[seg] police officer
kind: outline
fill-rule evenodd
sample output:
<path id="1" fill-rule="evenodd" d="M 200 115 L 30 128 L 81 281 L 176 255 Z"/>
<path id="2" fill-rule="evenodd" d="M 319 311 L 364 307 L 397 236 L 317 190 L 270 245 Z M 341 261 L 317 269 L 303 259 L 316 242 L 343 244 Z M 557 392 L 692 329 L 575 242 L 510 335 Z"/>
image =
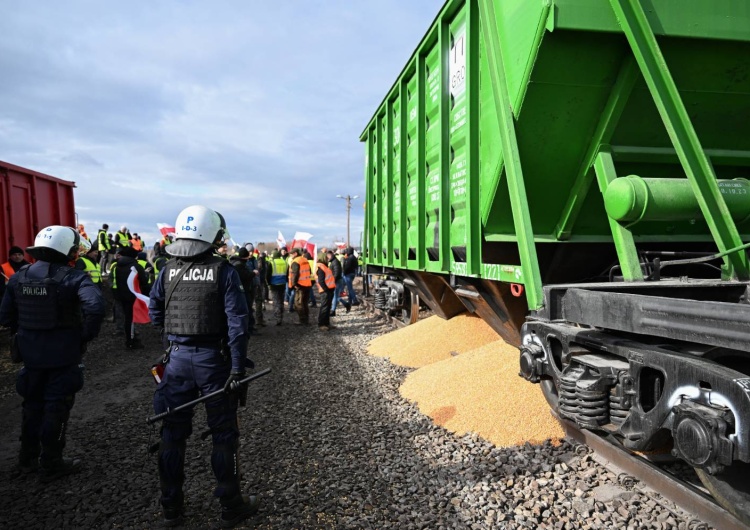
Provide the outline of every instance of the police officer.
<path id="1" fill-rule="evenodd" d="M 225 393 L 206 403 L 207 420 L 213 443 L 211 463 L 218 484 L 214 493 L 219 498 L 222 509 L 221 524 L 229 529 L 258 511 L 259 498 L 241 494 L 238 455 L 239 443 L 238 404 L 244 404 L 247 386 L 232 385 L 245 376 L 248 308 L 241 282 L 236 270 L 224 259 L 213 254 L 228 236 L 224 219 L 216 212 L 203 206 L 191 206 L 181 211 L 176 220 L 176 240 L 166 249 L 173 258 L 167 263 L 154 284 L 150 298 L 150 317 L 155 326 L 163 327 L 170 344 L 170 351 L 163 378 L 154 395 L 155 413 L 161 413 L 204 395 L 223 389 Z M 192 410 L 185 410 L 165 418 L 162 428 L 158 460 L 164 521 L 167 526 L 181 525 L 184 511 L 183 490 L 186 441 L 192 431 Z"/>
<path id="2" fill-rule="evenodd" d="M 73 227 L 50 226 L 39 232 L 32 247 L 25 249 L 37 262 L 23 268 L 11 278 L 0 308 L 0 325 L 8 327 L 15 334 L 13 348 L 22 358 L 24 365 L 17 377 L 17 390 L 23 398 L 19 469 L 25 473 L 39 469 L 41 482 L 47 482 L 79 470 L 80 461 L 62 457 L 67 424 L 76 393 L 83 387 L 83 370 L 82 357 L 87 343 L 97 336 L 105 311 L 105 303 L 100 290 L 94 284 L 88 274 L 70 267 L 69 263 L 78 257 L 79 247 L 84 241 Z M 83 246 L 88 250 L 88 241 Z"/>

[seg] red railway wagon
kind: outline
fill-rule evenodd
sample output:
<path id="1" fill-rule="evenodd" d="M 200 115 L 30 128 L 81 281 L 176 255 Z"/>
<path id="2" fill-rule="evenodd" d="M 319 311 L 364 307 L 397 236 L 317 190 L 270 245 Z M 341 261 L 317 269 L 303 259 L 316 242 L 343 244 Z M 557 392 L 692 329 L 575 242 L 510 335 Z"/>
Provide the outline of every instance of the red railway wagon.
<path id="1" fill-rule="evenodd" d="M 0 161 L 0 202 L 2 206 L 0 213 L 0 259 L 6 261 L 10 247 L 15 245 L 24 248 L 33 244 L 36 235 L 41 228 L 56 224 L 75 227 L 76 219 L 73 190 L 75 186 L 74 182 L 68 181 L 15 165 Z"/>

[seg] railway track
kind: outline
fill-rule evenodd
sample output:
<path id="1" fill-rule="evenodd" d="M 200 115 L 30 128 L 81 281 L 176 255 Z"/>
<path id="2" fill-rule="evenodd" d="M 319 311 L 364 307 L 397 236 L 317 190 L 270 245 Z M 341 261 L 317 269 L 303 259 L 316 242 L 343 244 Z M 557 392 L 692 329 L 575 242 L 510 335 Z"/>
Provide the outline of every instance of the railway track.
<path id="1" fill-rule="evenodd" d="M 618 441 L 587 430 L 581 430 L 572 422 L 558 417 L 553 413 L 561 423 L 568 437 L 590 448 L 603 460 L 605 465 L 617 473 L 621 485 L 632 487 L 636 479 L 696 518 L 689 522 L 689 530 L 702 530 L 711 527 L 722 530 L 747 530 L 747 526 L 718 504 L 712 497 L 696 486 L 666 471 L 656 463 L 623 447 Z M 672 510 L 670 506 L 662 504 L 665 509 Z"/>
<path id="2" fill-rule="evenodd" d="M 562 419 L 552 412 L 562 425 L 567 437 L 591 448 L 605 466 L 615 473 L 621 486 L 637 490 L 636 481 L 639 481 L 647 487 L 672 502 L 675 506 L 694 517 L 689 521 L 688 530 L 706 530 L 710 527 L 722 530 L 748 530 L 747 526 L 715 501 L 702 487 L 696 477 L 696 485 L 665 469 L 666 461 L 657 457 L 649 457 L 632 452 L 620 444 L 616 439 L 590 431 L 579 429 L 575 423 Z M 362 298 L 362 302 L 368 315 L 375 315 L 382 318 L 394 328 L 401 328 L 407 325 L 404 321 L 390 315 L 386 311 L 376 308 L 372 298 Z M 679 517 L 684 517 L 674 511 L 674 507 L 655 499 L 662 507 Z"/>

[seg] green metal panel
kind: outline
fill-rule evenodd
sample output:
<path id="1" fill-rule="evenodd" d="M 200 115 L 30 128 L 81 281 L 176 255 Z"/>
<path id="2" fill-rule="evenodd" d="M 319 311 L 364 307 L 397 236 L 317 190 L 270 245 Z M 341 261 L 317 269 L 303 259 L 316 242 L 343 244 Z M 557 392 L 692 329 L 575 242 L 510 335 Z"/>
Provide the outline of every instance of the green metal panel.
<path id="1" fill-rule="evenodd" d="M 440 271 L 440 219 L 443 193 L 441 174 L 442 148 L 441 105 L 441 61 L 440 48 L 435 46 L 425 58 L 425 89 L 421 96 L 425 110 L 425 179 L 426 185 L 425 216 L 425 246 L 421 251 L 426 253 L 426 266 L 428 270 Z"/>
<path id="2" fill-rule="evenodd" d="M 407 192 L 408 167 L 407 160 L 407 114 L 405 110 L 407 106 L 407 82 L 403 79 L 399 91 L 398 105 L 394 110 L 394 122 L 398 128 L 394 132 L 394 142 L 398 142 L 394 147 L 394 163 L 398 165 L 399 180 L 395 184 L 398 189 L 398 207 L 394 207 L 394 216 L 397 216 L 397 239 L 394 237 L 394 247 L 397 251 L 397 265 L 405 268 L 407 261 L 408 244 L 407 237 L 407 213 L 409 198 Z"/>
<path id="3" fill-rule="evenodd" d="M 386 256 L 386 264 L 390 266 L 394 265 L 396 261 L 396 250 L 400 242 L 399 235 L 400 227 L 398 220 L 400 213 L 401 199 L 400 190 L 401 166 L 398 156 L 393 154 L 398 150 L 398 132 L 397 125 L 398 121 L 395 116 L 399 107 L 399 98 L 394 98 L 388 105 L 386 120 L 387 145 L 385 147 L 385 157 L 389 170 L 385 172 L 386 179 L 384 193 L 388 201 L 388 215 L 385 230 L 386 242 L 385 246 Z"/>
<path id="4" fill-rule="evenodd" d="M 372 228 L 373 224 L 373 204 L 370 199 L 373 195 L 372 184 L 373 180 L 372 165 L 373 160 L 372 149 L 372 132 L 368 131 L 365 140 L 366 144 L 365 163 L 365 208 L 363 237 L 364 257 L 368 262 L 372 263 L 374 252 Z"/>
<path id="5" fill-rule="evenodd" d="M 746 129 L 750 105 L 750 7 L 749 1 L 641 0 L 647 23 L 639 25 L 656 35 L 658 48 L 630 44 L 610 3 L 599 0 L 494 0 L 451 0 L 446 3 L 363 134 L 369 152 L 381 154 L 368 167 L 368 198 L 378 189 L 378 204 L 368 210 L 367 231 L 380 257 L 398 250 L 407 254 L 406 263 L 392 257 L 393 266 L 524 283 L 528 297 L 539 292 L 539 277 L 554 277 L 554 260 L 531 254 L 541 243 L 576 248 L 592 243 L 615 245 L 631 278 L 639 275 L 632 247 L 647 243 L 678 243 L 728 250 L 750 236 L 750 220 L 738 219 L 734 235 L 716 181 L 747 177 L 750 164 L 750 135 L 735 133 Z M 602 195 L 612 179 L 630 175 L 695 181 L 697 201 L 706 204 L 703 219 L 651 217 L 625 229 L 633 244 L 623 242 L 623 226 L 610 224 Z M 660 65 L 659 75 L 674 81 L 665 99 L 652 87 L 654 75 L 644 80 L 643 54 Z M 665 109 L 679 101 L 688 112 L 675 120 Z M 392 134 L 391 162 L 382 159 L 381 144 Z M 463 88 L 450 85 L 459 66 L 466 71 Z M 465 38 L 465 65 L 454 56 L 462 33 Z M 741 275 L 745 265 L 738 253 L 727 255 Z M 673 134 L 677 121 L 683 129 L 693 128 L 693 137 Z M 385 227 L 388 195 L 392 198 L 392 223 Z M 594 165 L 602 152 L 612 153 L 601 159 L 599 180 Z M 477 24 L 480 4 L 490 14 Z M 390 196 L 380 181 L 385 171 Z M 685 164 L 685 152 L 697 162 Z M 507 108 L 497 104 L 507 96 Z"/>
<path id="6" fill-rule="evenodd" d="M 481 219 L 481 213 L 479 204 L 480 192 L 479 132 L 480 110 L 479 58 L 480 31 L 479 12 L 476 3 L 468 2 L 466 9 L 466 43 L 467 57 L 466 92 L 467 96 L 466 109 L 468 128 L 466 132 L 467 151 L 466 156 L 466 196 L 467 208 L 464 214 L 466 235 L 466 259 L 467 267 L 466 274 L 473 275 L 479 275 L 481 271 L 481 246 L 482 242 Z"/>
<path id="7" fill-rule="evenodd" d="M 389 126 L 390 112 L 390 101 L 378 121 L 379 129 L 378 153 L 380 165 L 379 175 L 381 215 L 379 229 L 381 236 L 381 255 L 383 265 L 390 265 L 392 261 L 392 244 L 393 240 L 392 221 L 392 202 L 393 198 L 391 186 L 391 166 L 390 162 L 391 136 L 391 130 Z"/>
<path id="8" fill-rule="evenodd" d="M 715 172 L 702 147 L 655 37 L 645 13 L 638 0 L 611 0 L 612 6 L 633 50 L 642 72 L 695 194 L 702 211 L 719 249 L 723 252 L 742 245 L 742 241 L 719 190 Z M 750 280 L 750 263 L 745 251 L 729 254 L 725 259 L 725 263 L 733 267 L 738 279 Z"/>
<path id="9" fill-rule="evenodd" d="M 384 217 L 387 211 L 382 195 L 383 179 L 384 171 L 381 146 L 384 142 L 384 138 L 382 134 L 382 115 L 376 121 L 373 139 L 373 153 L 375 158 L 374 175 L 374 192 L 373 197 L 375 202 L 374 207 L 375 212 L 373 229 L 375 236 L 375 263 L 380 264 L 384 264 L 384 255 L 383 251 L 384 239 L 384 230 L 385 222 Z"/>
<path id="10" fill-rule="evenodd" d="M 420 182 L 424 182 L 420 151 L 420 142 L 419 125 L 424 121 L 420 117 L 420 109 L 418 93 L 418 76 L 415 72 L 406 80 L 407 94 L 406 118 L 407 122 L 406 131 L 406 170 L 407 174 L 406 185 L 408 201 L 406 209 L 407 241 L 407 268 L 416 269 L 423 267 L 423 262 L 418 258 L 417 249 L 422 249 L 424 238 L 422 229 L 423 208 L 420 208 L 420 202 L 424 202 L 424 195 L 420 190 Z"/>
<path id="11" fill-rule="evenodd" d="M 468 186 L 469 175 L 468 168 L 470 153 L 468 142 L 469 128 L 468 121 L 467 60 L 468 52 L 466 14 L 462 11 L 450 22 L 450 46 L 448 57 L 449 103 L 449 171 L 450 229 L 450 246 L 453 252 L 464 252 L 459 261 L 465 261 L 465 250 L 468 244 L 469 213 Z"/>
<path id="12" fill-rule="evenodd" d="M 750 3 L 742 0 L 641 0 L 649 23 L 657 35 L 664 35 L 702 39 L 721 39 L 741 41 L 750 41 L 747 22 L 750 17 Z M 554 20 L 550 24 L 550 28 L 567 30 L 621 32 L 618 21 L 608 2 L 597 0 L 555 0 Z"/>
<path id="13" fill-rule="evenodd" d="M 496 115 L 495 100 L 492 90 L 480 90 L 480 106 L 477 118 L 479 122 L 480 165 L 479 184 L 482 191 L 480 199 L 480 210 L 481 220 L 483 225 L 488 222 L 500 180 L 503 168 L 503 163 L 500 133 L 500 129 L 493 120 L 479 119 L 480 117 Z M 489 64 L 486 58 L 486 46 L 484 38 L 480 38 L 479 51 L 479 86 L 484 87 L 491 83 L 490 77 Z"/>
<path id="14" fill-rule="evenodd" d="M 521 263 L 527 282 L 526 297 L 530 308 L 537 309 L 542 306 L 543 298 L 541 276 L 537 259 L 534 237 L 516 133 L 516 127 L 512 116 L 510 95 L 506 84 L 503 51 L 496 33 L 490 30 L 496 17 L 492 0 L 479 0 L 480 12 L 483 22 L 482 26 L 489 29 L 484 33 L 488 43 L 488 60 L 490 64 L 491 86 L 494 95 L 497 114 L 495 118 L 501 131 L 501 138 L 511 213 L 514 223 Z"/>

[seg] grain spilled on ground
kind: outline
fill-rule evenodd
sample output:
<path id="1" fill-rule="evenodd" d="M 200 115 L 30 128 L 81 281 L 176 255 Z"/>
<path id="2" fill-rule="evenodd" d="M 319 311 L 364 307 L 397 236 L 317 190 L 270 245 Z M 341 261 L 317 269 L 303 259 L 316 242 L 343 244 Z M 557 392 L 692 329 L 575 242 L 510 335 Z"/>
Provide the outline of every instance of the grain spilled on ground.
<path id="1" fill-rule="evenodd" d="M 468 314 L 461 314 L 449 320 L 434 316 L 379 337 L 370 342 L 368 351 L 371 355 L 388 358 L 396 365 L 417 368 L 450 358 L 497 340 L 499 336 L 482 319 Z"/>
<path id="2" fill-rule="evenodd" d="M 420 410 L 446 429 L 461 435 L 470 432 L 474 432 L 499 447 L 508 447 L 530 443 L 541 443 L 548 439 L 561 439 L 564 435 L 560 425 L 550 416 L 549 408 L 538 385 L 529 383 L 518 376 L 518 350 L 506 344 L 500 339 L 457 356 L 421 368 L 408 375 L 399 392 L 406 398 L 417 403 Z"/>

